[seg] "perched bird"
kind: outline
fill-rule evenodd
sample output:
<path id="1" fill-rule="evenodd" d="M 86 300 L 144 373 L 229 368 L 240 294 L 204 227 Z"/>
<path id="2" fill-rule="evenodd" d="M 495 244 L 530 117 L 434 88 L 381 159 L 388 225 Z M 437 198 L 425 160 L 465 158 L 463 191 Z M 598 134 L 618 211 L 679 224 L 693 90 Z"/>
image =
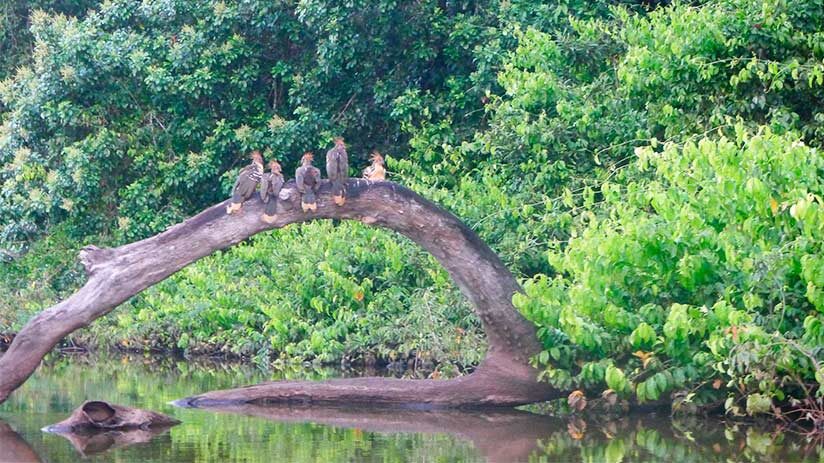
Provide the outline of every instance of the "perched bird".
<path id="1" fill-rule="evenodd" d="M 334 139 L 335 146 L 327 152 L 326 159 L 326 165 L 327 175 L 332 184 L 332 193 L 335 203 L 340 206 L 344 204 L 345 200 L 345 185 L 348 179 L 348 157 L 343 138 L 339 137 Z"/>
<path id="2" fill-rule="evenodd" d="M 379 181 L 385 180 L 386 174 L 384 159 L 382 155 L 378 151 L 374 151 L 370 157 L 372 164 L 363 170 L 363 178 L 368 180 Z"/>
<path id="3" fill-rule="evenodd" d="M 314 157 L 311 152 L 306 152 L 301 159 L 301 165 L 296 171 L 295 177 L 297 189 L 301 195 L 301 205 L 304 212 L 317 210 L 316 197 L 317 192 L 320 185 L 321 175 L 320 170 L 312 165 Z"/>
<path id="4" fill-rule="evenodd" d="M 227 214 L 232 214 L 241 210 L 242 203 L 251 197 L 257 189 L 258 184 L 260 181 L 264 170 L 262 154 L 256 150 L 251 153 L 252 163 L 242 169 L 233 187 L 231 203 L 226 209 Z"/>
<path id="5" fill-rule="evenodd" d="M 262 218 L 263 221 L 270 224 L 274 222 L 276 213 L 278 195 L 284 184 L 284 179 L 281 170 L 281 165 L 274 159 L 269 161 L 270 172 L 263 175 L 261 182 L 260 196 L 265 205 L 265 209 Z"/>

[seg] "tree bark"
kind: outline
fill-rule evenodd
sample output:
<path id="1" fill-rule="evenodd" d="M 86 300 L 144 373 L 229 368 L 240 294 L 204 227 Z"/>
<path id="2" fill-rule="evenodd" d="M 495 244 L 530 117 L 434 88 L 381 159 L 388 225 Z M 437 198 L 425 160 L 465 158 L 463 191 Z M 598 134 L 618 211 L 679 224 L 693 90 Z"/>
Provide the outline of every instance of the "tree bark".
<path id="1" fill-rule="evenodd" d="M 328 181 L 321 185 L 317 211 L 303 213 L 293 181 L 282 189 L 276 222 L 268 225 L 260 220 L 263 204 L 255 198 L 245 203 L 241 215 L 225 214 L 225 201 L 153 237 L 116 248 L 105 249 L 89 246 L 81 250 L 80 257 L 88 275 L 87 283 L 69 298 L 37 315 L 19 332 L 0 362 L 0 404 L 32 374 L 44 356 L 66 335 L 92 322 L 136 294 L 201 258 L 233 245 L 257 233 L 290 224 L 319 219 L 347 219 L 392 229 L 408 237 L 432 254 L 445 268 L 472 305 L 482 322 L 489 346 L 486 358 L 473 374 L 455 380 L 441 381 L 368 378 L 306 383 L 300 382 L 267 383 L 246 388 L 213 392 L 180 401 L 182 405 L 255 402 L 338 402 L 429 405 L 439 407 L 460 407 L 490 405 L 516 405 L 558 397 L 562 393 L 536 380 L 537 372 L 527 361 L 541 349 L 533 325 L 522 317 L 512 305 L 511 298 L 520 288 L 512 275 L 492 250 L 471 230 L 454 216 L 408 189 L 393 183 L 350 180 L 347 186 L 347 201 L 342 207 L 333 204 Z"/>

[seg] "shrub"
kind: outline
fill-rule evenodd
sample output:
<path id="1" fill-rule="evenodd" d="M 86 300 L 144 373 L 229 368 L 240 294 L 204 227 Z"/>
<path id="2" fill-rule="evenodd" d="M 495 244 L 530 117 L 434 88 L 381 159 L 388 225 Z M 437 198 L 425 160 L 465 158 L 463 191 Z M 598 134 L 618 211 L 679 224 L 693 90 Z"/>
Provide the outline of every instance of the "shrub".
<path id="1" fill-rule="evenodd" d="M 680 145 L 639 148 L 637 160 L 625 175 L 627 183 L 603 182 L 599 202 L 581 203 L 570 231 L 571 238 L 564 250 L 549 253 L 548 258 L 557 275 L 532 277 L 525 285 L 526 295 L 517 295 L 514 303 L 537 325 L 546 349 L 537 359 L 544 379 L 562 388 L 608 389 L 641 402 L 669 398 L 706 404 L 730 396 L 727 406 L 731 411 L 770 412 L 773 398 L 779 403 L 808 399 L 820 390 L 824 310 L 822 268 L 824 252 L 824 156 L 791 135 L 776 135 L 767 127 L 752 135 L 739 126 L 733 138 L 710 137 Z"/>

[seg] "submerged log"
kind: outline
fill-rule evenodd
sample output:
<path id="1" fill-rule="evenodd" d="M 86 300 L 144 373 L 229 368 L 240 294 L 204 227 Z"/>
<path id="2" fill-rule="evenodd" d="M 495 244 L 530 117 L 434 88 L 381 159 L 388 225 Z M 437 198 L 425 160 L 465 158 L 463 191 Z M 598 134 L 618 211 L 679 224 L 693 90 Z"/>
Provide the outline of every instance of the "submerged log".
<path id="1" fill-rule="evenodd" d="M 513 276 L 493 251 L 471 230 L 453 215 L 406 188 L 393 183 L 350 180 L 347 186 L 347 202 L 339 207 L 332 202 L 329 182 L 322 183 L 316 212 L 303 213 L 293 181 L 281 190 L 276 221 L 270 225 L 260 220 L 264 205 L 257 199 L 246 202 L 241 215 L 228 216 L 223 202 L 153 237 L 117 248 L 103 249 L 93 246 L 85 247 L 80 257 L 88 275 L 87 283 L 69 298 L 37 315 L 19 332 L 6 354 L 0 357 L 0 403 L 29 377 L 43 358 L 61 338 L 109 312 L 129 298 L 201 258 L 233 245 L 257 233 L 315 219 L 348 219 L 394 230 L 408 237 L 428 251 L 441 263 L 470 302 L 482 322 L 489 346 L 485 359 L 472 375 L 449 381 L 380 379 L 374 378 L 337 380 L 322 382 L 275 382 L 234 390 L 213 392 L 183 400 L 180 404 L 190 406 L 221 403 L 323 402 L 372 403 L 444 407 L 509 406 L 561 397 L 563 393 L 537 381 L 537 371 L 529 365 L 529 359 L 541 349 L 533 326 L 512 306 L 511 297 L 520 289 Z"/>
<path id="2" fill-rule="evenodd" d="M 65 420 L 47 427 L 42 430 L 51 433 L 92 432 L 103 430 L 117 430 L 121 431 L 169 427 L 181 424 L 178 420 L 156 412 L 108 403 L 104 401 L 87 401 L 79 407 Z"/>
<path id="3" fill-rule="evenodd" d="M 178 425 L 180 421 L 160 413 L 112 404 L 102 401 L 87 401 L 78 408 L 65 420 L 53 425 L 43 428 L 44 432 L 60 435 L 70 441 L 77 451 L 84 456 L 102 453 L 112 449 L 148 442 L 156 436 L 163 434 L 172 427 Z"/>

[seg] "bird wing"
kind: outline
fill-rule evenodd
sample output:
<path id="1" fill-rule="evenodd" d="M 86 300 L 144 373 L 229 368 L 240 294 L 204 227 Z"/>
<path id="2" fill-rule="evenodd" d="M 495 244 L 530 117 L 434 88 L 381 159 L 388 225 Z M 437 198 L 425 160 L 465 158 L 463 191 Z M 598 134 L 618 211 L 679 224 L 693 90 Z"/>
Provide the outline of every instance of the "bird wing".
<path id="1" fill-rule="evenodd" d="M 272 174 L 270 178 L 270 182 L 272 193 L 272 195 L 276 198 L 282 188 L 284 184 L 284 179 L 282 175 L 276 175 Z"/>
<path id="2" fill-rule="evenodd" d="M 260 187 L 260 194 L 261 200 L 266 204 L 269 200 L 269 186 L 271 182 L 271 174 L 266 174 L 261 178 Z"/>
<path id="3" fill-rule="evenodd" d="M 342 147 L 339 151 L 340 160 L 339 163 L 340 172 L 339 170 L 340 179 L 344 181 L 348 178 L 348 156 L 347 151 Z"/>
<path id="4" fill-rule="evenodd" d="M 233 187 L 233 191 L 235 191 L 243 180 L 243 179 L 247 178 L 255 167 L 253 163 L 242 168 L 239 173 L 236 181 Z"/>
<path id="5" fill-rule="evenodd" d="M 295 176 L 296 186 L 298 190 L 301 194 L 305 193 L 305 188 L 304 179 L 306 171 L 306 167 L 302 166 L 297 169 Z"/>
<path id="6" fill-rule="evenodd" d="M 246 175 L 249 171 L 250 166 L 246 166 L 238 172 L 237 176 L 237 180 L 235 180 L 235 184 L 232 187 L 232 192 L 234 193 L 238 186 L 240 186 L 240 182 Z"/>
<path id="7" fill-rule="evenodd" d="M 316 193 L 318 190 L 320 185 L 321 173 L 319 169 L 313 166 L 310 167 L 313 180 L 312 191 L 313 189 Z"/>
<path id="8" fill-rule="evenodd" d="M 327 152 L 326 157 L 326 169 L 327 175 L 330 181 L 335 182 L 338 177 L 338 173 L 336 168 L 337 160 L 337 148 L 332 148 Z"/>

